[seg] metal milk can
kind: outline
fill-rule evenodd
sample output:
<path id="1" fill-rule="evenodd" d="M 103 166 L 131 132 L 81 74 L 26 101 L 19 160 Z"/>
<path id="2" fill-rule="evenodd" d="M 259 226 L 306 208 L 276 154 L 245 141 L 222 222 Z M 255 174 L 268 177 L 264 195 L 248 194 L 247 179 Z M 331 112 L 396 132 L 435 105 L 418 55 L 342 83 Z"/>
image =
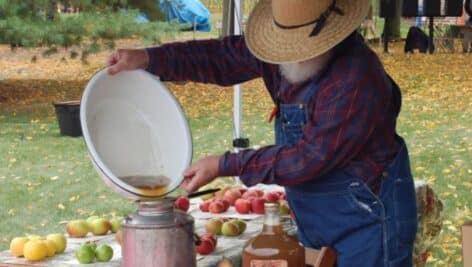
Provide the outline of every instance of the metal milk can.
<path id="1" fill-rule="evenodd" d="M 89 81 L 81 99 L 80 119 L 84 138 L 91 160 L 97 172 L 108 186 L 123 196 L 136 201 L 139 209 L 124 220 L 122 230 L 122 255 L 124 267 L 196 267 L 196 256 L 194 244 L 194 222 L 191 216 L 174 210 L 174 199 L 167 196 L 183 182 L 182 172 L 190 165 L 192 156 L 192 140 L 189 126 L 182 108 L 176 98 L 157 78 L 142 70 L 128 71 L 111 76 L 105 70 L 101 70 Z"/>
<path id="2" fill-rule="evenodd" d="M 194 222 L 193 218 L 185 213 L 175 210 L 173 206 L 173 199 L 165 198 L 160 200 L 147 202 L 146 201 L 140 202 L 137 212 L 128 216 L 124 221 L 122 228 L 123 240 L 122 245 L 123 267 L 189 267 L 196 266 L 196 257 L 194 243 Z"/>

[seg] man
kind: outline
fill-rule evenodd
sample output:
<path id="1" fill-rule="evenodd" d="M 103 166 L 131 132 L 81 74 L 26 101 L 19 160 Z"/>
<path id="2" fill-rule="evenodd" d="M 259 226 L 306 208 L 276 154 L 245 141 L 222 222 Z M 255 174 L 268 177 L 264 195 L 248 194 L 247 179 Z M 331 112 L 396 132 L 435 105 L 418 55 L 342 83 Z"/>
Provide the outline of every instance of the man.
<path id="1" fill-rule="evenodd" d="M 248 187 L 257 183 L 278 184 L 284 186 L 299 229 L 299 238 L 306 247 L 330 246 L 337 250 L 337 266 L 412 266 L 412 248 L 417 228 L 415 193 L 405 142 L 395 133 L 396 119 L 400 110 L 401 98 L 399 89 L 386 73 L 377 57 L 355 32 L 366 16 L 369 8 L 370 0 L 260 0 L 249 18 L 245 35 L 229 37 L 222 40 L 208 40 L 169 44 L 144 50 L 119 50 L 109 58 L 110 74 L 129 69 L 143 68 L 166 81 L 192 81 L 217 84 L 226 86 L 262 77 L 276 106 L 274 110 L 276 144 L 256 149 L 202 158 L 183 173 L 186 178 L 182 186 L 188 191 L 194 191 L 219 176 L 238 176 Z"/>

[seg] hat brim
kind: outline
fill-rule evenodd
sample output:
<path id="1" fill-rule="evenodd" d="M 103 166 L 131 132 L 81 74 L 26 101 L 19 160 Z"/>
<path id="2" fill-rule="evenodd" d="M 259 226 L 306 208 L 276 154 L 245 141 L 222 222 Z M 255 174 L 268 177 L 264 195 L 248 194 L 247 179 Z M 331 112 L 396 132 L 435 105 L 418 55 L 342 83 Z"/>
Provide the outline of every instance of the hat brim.
<path id="1" fill-rule="evenodd" d="M 310 59 L 324 53 L 338 44 L 362 24 L 368 13 L 369 9 L 370 0 L 337 0 L 335 5 L 343 11 L 344 15 L 340 15 L 333 12 L 327 19 L 325 26 L 317 36 L 309 36 L 316 24 L 314 24 L 294 29 L 283 29 L 275 25 L 272 14 L 271 0 L 260 0 L 252 12 L 248 20 L 245 36 L 246 44 L 249 50 L 259 59 L 266 62 L 276 64 L 298 62 Z"/>

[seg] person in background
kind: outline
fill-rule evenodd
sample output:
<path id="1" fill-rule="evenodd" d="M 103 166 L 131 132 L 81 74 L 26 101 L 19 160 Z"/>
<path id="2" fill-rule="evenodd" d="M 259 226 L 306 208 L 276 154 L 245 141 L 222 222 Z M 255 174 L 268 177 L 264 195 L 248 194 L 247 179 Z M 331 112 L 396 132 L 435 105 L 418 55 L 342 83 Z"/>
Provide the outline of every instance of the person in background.
<path id="1" fill-rule="evenodd" d="M 466 24 L 472 26 L 472 1 L 470 0 L 465 0 L 464 8 L 468 16 L 468 18 Z"/>
<path id="2" fill-rule="evenodd" d="M 251 186 L 259 183 L 283 185 L 298 228 L 298 236 L 303 246 L 318 249 L 325 245 L 334 248 L 337 254 L 337 266 L 390 267 L 412 266 L 412 249 L 417 229 L 416 197 L 406 144 L 396 132 L 396 124 L 401 105 L 401 95 L 398 87 L 385 71 L 379 59 L 356 31 L 369 12 L 370 0 L 260 0 L 250 15 L 244 36 L 232 36 L 217 40 L 202 40 L 165 44 L 161 46 L 135 50 L 119 49 L 109 57 L 109 73 L 113 75 L 121 71 L 142 68 L 166 81 L 191 81 L 229 86 L 262 77 L 275 106 L 271 116 L 275 121 L 275 144 L 259 148 L 208 156 L 197 161 L 184 172 L 183 188 L 191 192 L 221 176 L 239 176 L 244 185 Z"/>
<path id="3" fill-rule="evenodd" d="M 423 5 L 424 0 L 418 0 L 418 16 L 416 18 L 416 27 L 421 28 L 423 24 L 423 16 L 424 12 Z"/>

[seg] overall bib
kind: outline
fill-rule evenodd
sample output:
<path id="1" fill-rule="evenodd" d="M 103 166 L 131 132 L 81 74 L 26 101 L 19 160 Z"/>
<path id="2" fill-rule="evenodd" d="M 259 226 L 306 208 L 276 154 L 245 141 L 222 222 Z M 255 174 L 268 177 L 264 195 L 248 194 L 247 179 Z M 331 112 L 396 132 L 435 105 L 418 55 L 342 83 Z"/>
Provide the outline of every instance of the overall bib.
<path id="1" fill-rule="evenodd" d="M 405 267 L 412 266 L 412 259 L 413 243 L 417 229 L 417 222 L 416 199 L 414 185 L 410 169 L 408 152 L 402 137 L 397 137 L 398 141 L 401 147 L 395 158 L 383 173 L 380 194 L 374 194 L 366 184 L 358 177 L 354 177 L 342 170 L 335 170 L 311 182 L 301 184 L 296 186 L 286 187 L 287 198 L 294 215 L 298 229 L 298 238 L 305 246 L 318 249 L 324 246 L 333 247 L 337 252 L 337 266 L 374 267 Z M 304 103 L 294 104 L 279 104 L 279 113 L 275 122 L 275 135 L 277 144 L 296 144 L 302 136 L 304 126 L 307 121 L 307 113 L 305 107 L 309 99 L 317 92 L 317 86 L 310 88 L 304 98 Z"/>

